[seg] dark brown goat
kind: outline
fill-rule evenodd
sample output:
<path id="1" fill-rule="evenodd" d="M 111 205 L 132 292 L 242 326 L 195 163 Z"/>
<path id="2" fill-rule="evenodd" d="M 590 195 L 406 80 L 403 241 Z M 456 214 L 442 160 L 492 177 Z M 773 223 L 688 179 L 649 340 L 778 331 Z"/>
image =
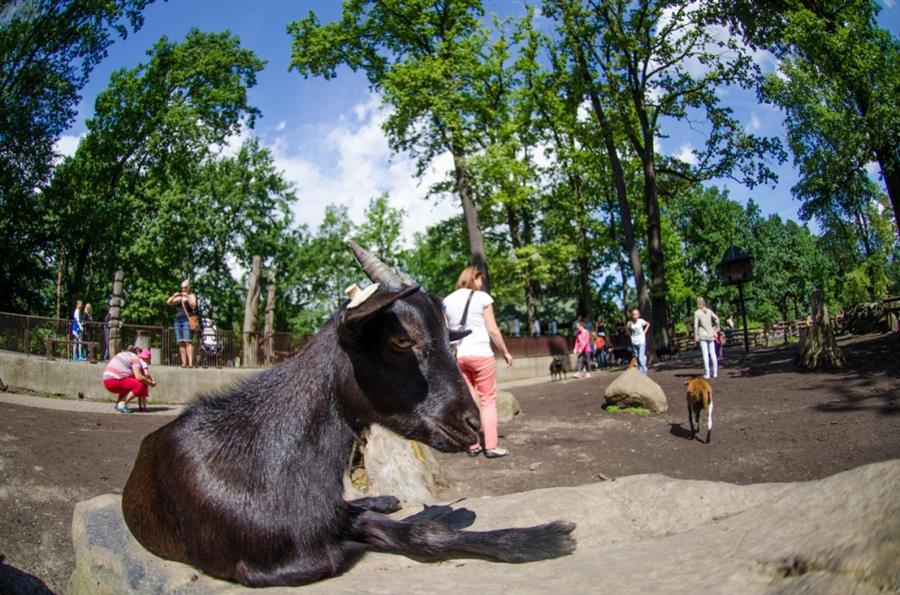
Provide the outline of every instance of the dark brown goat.
<path id="1" fill-rule="evenodd" d="M 141 544 L 156 555 L 196 566 L 211 575 L 250 586 L 297 585 L 340 574 L 358 557 L 362 546 L 428 560 L 475 556 L 498 561 L 523 562 L 556 557 L 574 551 L 573 523 L 559 522 L 526 528 L 478 532 L 459 530 L 471 522 L 471 512 L 437 507 L 401 521 L 382 516 L 399 508 L 396 497 L 379 497 L 346 502 L 342 497 L 343 477 L 354 439 L 362 429 L 375 422 L 443 451 L 462 451 L 477 440 L 480 417 L 450 350 L 449 336 L 440 302 L 351 242 L 363 269 L 380 288 L 352 309 L 345 303 L 298 356 L 260 374 L 224 395 L 200 399 L 178 418 L 145 438 L 123 492 L 123 513 L 130 530 Z"/>

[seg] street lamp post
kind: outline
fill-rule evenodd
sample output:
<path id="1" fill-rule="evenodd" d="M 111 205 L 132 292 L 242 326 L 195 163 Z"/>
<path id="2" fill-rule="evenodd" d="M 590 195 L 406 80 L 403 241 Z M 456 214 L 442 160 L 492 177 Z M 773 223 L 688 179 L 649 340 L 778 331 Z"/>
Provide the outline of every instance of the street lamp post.
<path id="1" fill-rule="evenodd" d="M 732 244 L 725 252 L 721 261 L 717 266 L 719 274 L 723 277 L 725 285 L 737 285 L 738 289 L 742 315 L 745 353 L 749 353 L 749 342 L 746 311 L 743 285 L 753 279 L 752 268 L 753 257 Z"/>

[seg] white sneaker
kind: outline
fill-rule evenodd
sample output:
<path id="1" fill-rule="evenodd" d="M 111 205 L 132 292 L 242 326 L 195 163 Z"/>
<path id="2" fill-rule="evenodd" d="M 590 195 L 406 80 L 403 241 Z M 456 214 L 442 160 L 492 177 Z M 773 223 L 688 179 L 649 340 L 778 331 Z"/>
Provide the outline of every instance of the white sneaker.
<path id="1" fill-rule="evenodd" d="M 493 449 L 486 449 L 484 452 L 485 457 L 490 458 L 497 458 L 505 456 L 509 454 L 508 450 L 501 448 L 497 448 Z"/>

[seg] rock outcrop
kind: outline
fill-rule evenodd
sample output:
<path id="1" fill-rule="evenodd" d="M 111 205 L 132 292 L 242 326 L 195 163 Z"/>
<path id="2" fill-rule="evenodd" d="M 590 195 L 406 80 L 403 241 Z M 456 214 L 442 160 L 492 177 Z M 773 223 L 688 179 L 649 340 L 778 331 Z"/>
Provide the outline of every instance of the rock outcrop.
<path id="1" fill-rule="evenodd" d="M 341 577 L 294 589 L 270 589 L 266 593 L 342 594 L 423 592 L 454 595 L 463 592 L 498 594 L 590 593 L 631 594 L 662 593 L 874 593 L 900 589 L 900 459 L 866 466 L 813 482 L 743 486 L 705 481 L 676 480 L 660 475 L 640 475 L 579 487 L 545 489 L 497 497 L 468 500 L 463 504 L 478 514 L 472 530 L 531 525 L 561 518 L 577 522 L 578 548 L 573 555 L 548 561 L 514 565 L 467 559 L 427 564 L 396 555 L 369 553 Z M 69 587 L 69 594 L 142 593 L 250 593 L 239 586 L 209 578 L 194 568 L 160 559 L 145 551 L 131 536 L 122 518 L 119 496 L 105 495 L 77 504 L 73 524 L 76 565 Z"/>
<path id="2" fill-rule="evenodd" d="M 641 373 L 637 368 L 628 368 L 607 386 L 604 394 L 606 405 L 616 405 L 623 408 L 630 407 L 644 407 L 654 412 L 665 412 L 668 408 L 666 396 L 662 388 L 645 374 Z"/>
<path id="3" fill-rule="evenodd" d="M 512 421 L 521 411 L 518 401 L 513 394 L 507 391 L 498 390 L 496 400 L 497 404 L 498 420 L 501 423 L 506 423 Z"/>

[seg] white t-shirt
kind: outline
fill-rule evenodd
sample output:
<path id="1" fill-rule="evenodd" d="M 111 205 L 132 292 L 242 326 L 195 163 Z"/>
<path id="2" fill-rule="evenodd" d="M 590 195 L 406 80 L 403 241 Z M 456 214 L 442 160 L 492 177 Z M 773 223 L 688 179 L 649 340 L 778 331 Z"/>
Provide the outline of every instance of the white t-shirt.
<path id="1" fill-rule="evenodd" d="M 457 348 L 457 357 L 472 356 L 494 356 L 490 342 L 490 338 L 485 325 L 484 308 L 493 303 L 493 298 L 483 291 L 475 291 L 469 306 L 465 327 L 473 332 L 461 340 Z M 467 301 L 472 291 L 471 289 L 461 288 L 448 295 L 443 302 L 446 317 L 451 328 L 458 327 Z"/>
<path id="2" fill-rule="evenodd" d="M 631 341 L 633 345 L 638 345 L 645 344 L 645 338 L 644 329 L 649 323 L 640 317 L 637 321 L 628 321 L 626 326 L 630 333 Z"/>

